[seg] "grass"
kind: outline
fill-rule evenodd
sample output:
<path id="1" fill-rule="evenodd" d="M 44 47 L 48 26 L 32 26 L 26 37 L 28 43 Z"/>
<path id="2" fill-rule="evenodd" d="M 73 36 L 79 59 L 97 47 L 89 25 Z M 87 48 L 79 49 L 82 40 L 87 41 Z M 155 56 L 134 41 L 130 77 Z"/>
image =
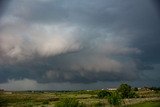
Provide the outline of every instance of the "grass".
<path id="1" fill-rule="evenodd" d="M 160 107 L 160 102 L 146 102 L 144 103 L 136 104 L 128 106 L 123 106 L 126 107 Z"/>
<path id="2" fill-rule="evenodd" d="M 108 100 L 106 98 L 102 99 L 99 99 L 97 95 L 97 93 L 100 91 L 90 91 L 88 92 L 84 90 L 85 91 L 61 92 L 24 92 L 12 92 L 12 94 L 8 94 L 4 92 L 5 93 L 0 93 L 0 107 L 3 106 L 8 107 L 6 106 L 19 107 L 36 107 L 34 106 L 43 107 L 41 106 L 48 107 L 46 106 L 54 107 L 54 105 L 62 99 L 65 98 L 74 98 L 80 103 L 82 103 L 90 107 L 98 107 L 109 106 Z M 160 93 L 157 93 L 153 91 L 140 91 L 136 92 L 139 93 L 141 97 L 142 98 L 130 99 L 123 99 L 124 105 L 129 104 L 127 105 L 140 103 L 142 104 L 147 101 L 160 101 Z M 155 102 L 151 102 L 147 105 L 153 104 L 153 106 L 153 107 L 159 107 L 160 107 L 159 105 Z M 147 106 L 145 105 L 144 107 L 148 107 L 152 107 L 152 106 Z M 138 105 L 134 106 L 133 107 L 138 107 Z M 140 106 L 139 107 L 142 107 L 144 105 Z M 130 106 L 125 106 L 128 107 L 132 107 Z M 154 105 L 153 103 L 155 103 L 155 106 Z M 158 105 L 159 106 L 156 106 L 156 104 Z"/>
<path id="3" fill-rule="evenodd" d="M 56 106 L 54 107 L 87 107 L 82 103 L 80 103 L 77 99 L 73 98 L 66 98 L 62 99 L 54 105 Z"/>

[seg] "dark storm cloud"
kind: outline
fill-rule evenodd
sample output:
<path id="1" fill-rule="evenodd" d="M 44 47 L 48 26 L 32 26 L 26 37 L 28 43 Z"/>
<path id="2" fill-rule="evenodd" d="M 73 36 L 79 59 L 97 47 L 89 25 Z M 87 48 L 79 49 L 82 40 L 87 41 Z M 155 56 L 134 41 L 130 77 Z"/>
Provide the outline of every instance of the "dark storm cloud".
<path id="1" fill-rule="evenodd" d="M 55 82 L 60 83 L 64 82 L 75 83 L 91 83 L 101 81 L 152 81 L 153 79 L 149 77 L 149 73 L 145 71 L 153 71 L 153 75 L 158 74 L 158 70 L 154 70 L 155 64 L 159 64 L 160 44 L 160 24 L 159 15 L 153 1 L 149 0 L 136 0 L 132 1 L 126 0 L 99 0 L 101 1 L 93 0 L 66 0 L 34 0 L 36 1 L 28 0 L 12 0 L 10 3 L 0 21 L 0 28 L 2 28 L 0 32 L 0 72 L 1 76 L 0 81 L 1 83 L 9 81 L 9 83 L 16 82 L 23 79 L 25 83 L 33 81 L 40 83 L 50 83 Z M 158 76 L 155 80 L 159 80 Z"/>
<path id="2" fill-rule="evenodd" d="M 63 55 L 64 56 L 58 56 L 46 58 L 38 58 L 27 62 L 14 64 L 6 65 L 1 66 L 1 76 L 5 78 L 1 82 L 7 81 L 7 79 L 13 79 L 17 80 L 25 78 L 31 79 L 36 79 L 36 81 L 42 83 L 59 82 L 63 82 L 65 81 L 73 83 L 90 83 L 100 81 L 107 81 L 128 80 L 133 80 L 139 76 L 133 72 L 137 71 L 136 70 L 133 63 L 125 64 L 119 64 L 122 62 L 110 61 L 109 59 L 95 58 L 92 57 L 88 58 L 84 56 L 82 57 L 84 58 L 77 58 L 77 55 L 71 55 L 67 56 Z M 91 62 L 90 60 L 94 61 L 95 62 Z"/>
<path id="3" fill-rule="evenodd" d="M 159 14 L 160 16 L 160 1 L 158 0 L 153 0 L 153 2 L 157 9 L 157 11 Z"/>
<path id="4" fill-rule="evenodd" d="M 6 7 L 7 9 L 8 4 L 10 1 L 11 0 L 1 0 L 0 3 L 0 18 L 2 14 L 3 16 L 3 12 L 4 14 Z"/>

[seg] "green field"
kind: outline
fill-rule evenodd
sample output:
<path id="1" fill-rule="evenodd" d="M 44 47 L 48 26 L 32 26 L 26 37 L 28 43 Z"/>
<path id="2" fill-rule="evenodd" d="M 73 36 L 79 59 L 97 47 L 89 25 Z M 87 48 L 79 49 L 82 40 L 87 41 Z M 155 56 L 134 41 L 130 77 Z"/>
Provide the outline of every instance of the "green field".
<path id="1" fill-rule="evenodd" d="M 160 102 L 144 102 L 146 103 L 134 104 L 136 105 L 126 106 L 127 107 L 160 107 Z"/>
<path id="2" fill-rule="evenodd" d="M 108 102 L 107 98 L 105 98 L 101 99 L 97 97 L 97 92 L 100 90 L 97 90 L 93 91 L 63 91 L 59 92 L 55 91 L 27 91 L 17 92 L 19 91 L 13 92 L 1 92 L 0 95 L 0 107 L 54 107 L 54 105 L 62 99 L 65 98 L 74 98 L 81 103 L 82 103 L 88 107 L 110 107 L 110 105 Z M 121 106 L 126 107 L 160 107 L 159 104 L 160 106 L 159 100 L 160 102 L 160 92 L 152 91 L 151 90 L 147 91 L 142 90 L 142 91 L 135 92 L 139 94 L 139 98 L 137 98 L 123 99 L 122 102 Z M 147 102 L 149 101 L 154 101 L 152 102 Z"/>

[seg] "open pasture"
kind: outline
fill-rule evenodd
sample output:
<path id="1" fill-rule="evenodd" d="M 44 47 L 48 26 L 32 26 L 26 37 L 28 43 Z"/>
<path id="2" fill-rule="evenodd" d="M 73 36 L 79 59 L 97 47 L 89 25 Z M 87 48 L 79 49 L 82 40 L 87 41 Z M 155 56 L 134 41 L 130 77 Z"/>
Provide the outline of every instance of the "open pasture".
<path id="1" fill-rule="evenodd" d="M 97 97 L 97 92 L 98 94 L 99 90 L 94 90 L 96 91 L 26 91 L 18 92 L 20 91 L 12 92 L 1 92 L 0 97 L 0 106 L 5 107 L 54 107 L 55 103 L 59 102 L 61 99 L 66 98 L 74 98 L 85 105 L 89 107 L 110 107 L 110 104 L 109 104 L 107 99 L 105 98 L 101 99 Z M 132 105 L 151 101 L 158 102 L 160 101 L 160 92 L 152 91 L 153 90 L 149 90 L 147 91 L 136 91 L 138 92 L 135 92 L 139 94 L 139 98 L 124 99 L 123 98 L 121 107 L 122 106 L 131 107 L 128 105 Z M 135 107 L 134 105 L 133 107 Z M 150 107 L 149 105 L 148 107 Z M 149 104 L 150 106 L 150 103 Z"/>

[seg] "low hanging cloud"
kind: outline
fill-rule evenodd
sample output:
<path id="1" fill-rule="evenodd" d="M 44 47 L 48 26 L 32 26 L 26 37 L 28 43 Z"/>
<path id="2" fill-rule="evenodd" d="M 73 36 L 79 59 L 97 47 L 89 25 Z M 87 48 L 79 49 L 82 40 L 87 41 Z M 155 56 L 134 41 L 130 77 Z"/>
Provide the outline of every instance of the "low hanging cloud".
<path id="1" fill-rule="evenodd" d="M 99 72 L 103 71 L 104 72 L 118 72 L 116 73 L 121 72 L 125 72 L 130 69 L 133 68 L 135 68 L 136 69 L 135 65 L 134 64 L 134 63 L 126 64 L 128 63 L 130 62 L 128 62 L 126 63 L 126 62 L 114 60 L 115 59 L 110 59 L 104 56 L 94 56 L 87 58 L 83 58 L 80 60 L 74 63 L 71 67 L 73 70 L 92 71 Z M 135 71 L 133 69 L 131 70 Z"/>
<path id="2" fill-rule="evenodd" d="M 117 84 L 119 85 L 119 83 L 109 83 L 108 81 L 107 83 L 101 82 L 89 84 L 73 83 L 66 82 L 62 83 L 56 83 L 58 82 L 52 83 L 46 83 L 44 84 L 38 83 L 34 80 L 28 79 L 15 80 L 11 79 L 13 80 L 8 80 L 8 82 L 6 83 L 0 84 L 0 87 L 3 87 L 3 89 L 8 90 L 22 91 L 27 90 L 41 90 L 39 91 L 46 90 L 78 90 L 87 89 L 85 90 L 89 89 L 93 89 L 97 88 L 98 85 L 98 89 L 107 88 L 105 85 L 105 84 L 109 84 L 113 86 L 117 86 Z"/>
<path id="3" fill-rule="evenodd" d="M 57 65 L 56 67 L 52 67 L 44 74 L 43 75 L 44 82 L 52 82 L 50 81 L 58 82 L 62 82 L 66 81 L 76 83 L 91 83 L 101 81 L 111 81 L 126 80 L 131 81 L 139 78 L 137 66 L 135 62 L 131 61 L 120 61 L 112 59 L 108 59 L 107 57 L 103 56 L 92 56 L 88 57 L 83 56 L 83 58 L 77 59 L 72 58 L 72 61 L 65 62 L 61 62 L 63 66 L 63 68 Z"/>
<path id="4" fill-rule="evenodd" d="M 16 80 L 18 81 L 14 80 L 8 80 L 8 82 L 3 84 L 0 84 L 0 87 L 2 87 L 7 90 L 33 90 L 37 89 L 37 87 L 38 83 L 36 81 L 27 79 L 22 79 L 24 80 Z"/>

